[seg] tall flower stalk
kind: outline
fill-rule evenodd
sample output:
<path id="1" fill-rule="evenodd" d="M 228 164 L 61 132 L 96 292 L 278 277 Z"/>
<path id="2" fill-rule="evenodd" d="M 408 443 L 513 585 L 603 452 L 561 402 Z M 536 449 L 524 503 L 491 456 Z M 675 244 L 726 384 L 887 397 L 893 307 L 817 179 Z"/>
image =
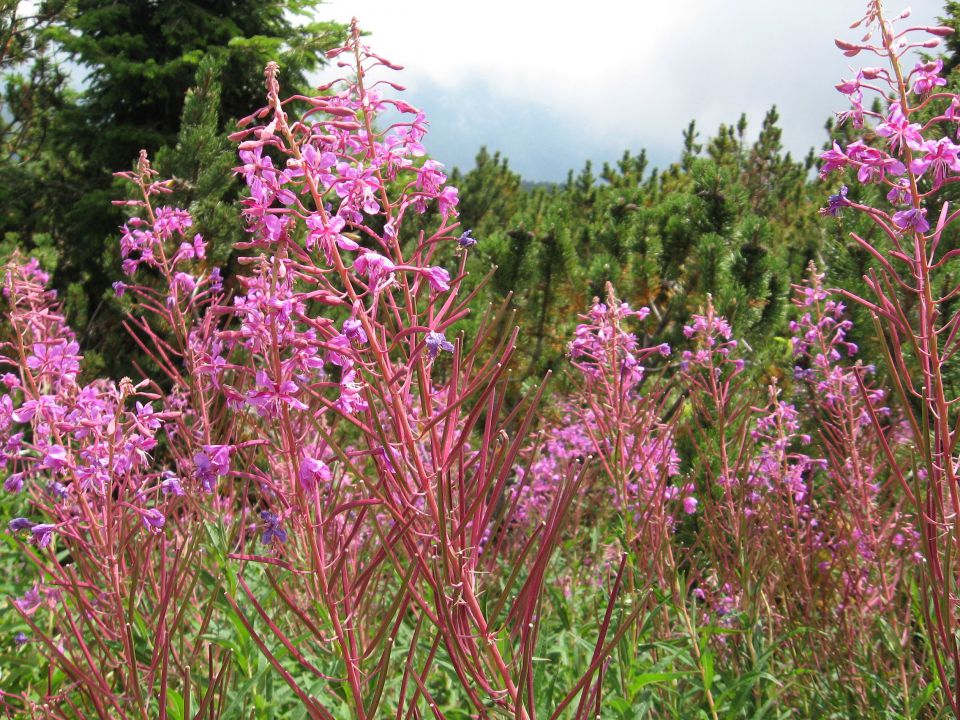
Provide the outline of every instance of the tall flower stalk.
<path id="1" fill-rule="evenodd" d="M 868 309 L 874 318 L 894 383 L 912 434 L 916 460 L 913 469 L 901 469 L 885 437 L 880 415 L 866 404 L 889 465 L 914 509 L 926 568 L 921 603 L 940 683 L 954 713 L 960 716 L 960 647 L 956 638 L 960 539 L 960 489 L 957 484 L 956 446 L 958 435 L 957 400 L 943 373 L 957 349 L 960 314 L 948 308 L 960 289 L 950 281 L 951 265 L 959 253 L 946 241 L 959 214 L 938 198 L 942 189 L 960 179 L 960 146 L 955 144 L 960 98 L 940 89 L 946 85 L 940 61 L 919 60 L 910 70 L 908 58 L 914 51 L 935 48 L 951 28 L 910 25 L 909 10 L 890 20 L 881 2 L 869 2 L 866 14 L 852 26 L 867 28 L 867 34 L 858 42 L 836 41 L 848 58 L 864 53 L 880 58 L 887 67 L 866 67 L 837 88 L 851 99 L 851 110 L 840 115 L 858 128 L 873 129 L 875 140 L 861 139 L 823 154 L 822 176 L 843 168 L 852 169 L 861 185 L 879 185 L 891 204 L 881 207 L 855 201 L 846 187 L 832 197 L 823 212 L 835 215 L 846 207 L 866 215 L 880 232 L 875 242 L 853 233 L 853 238 L 877 263 L 865 278 L 871 296 L 846 295 Z M 864 107 L 864 93 L 874 93 L 879 99 L 880 113 Z"/>
<path id="2" fill-rule="evenodd" d="M 145 154 L 125 177 L 136 188 L 119 246 L 128 280 L 114 285 L 132 311 L 127 327 L 154 367 L 152 381 L 79 384 L 80 351 L 36 263 L 11 262 L 4 282 L 11 336 L 0 358 L 9 368 L 0 416 L 7 492 L 28 492 L 33 513 L 9 522 L 44 579 L 14 604 L 96 717 L 162 717 L 173 694 L 190 702 L 195 660 L 206 649 L 209 679 L 200 696 L 203 709 L 212 709 L 233 664 L 203 641 L 219 603 L 313 718 L 332 718 L 342 705 L 356 718 L 419 716 L 422 707 L 443 718 L 429 686 L 439 664 L 450 668 L 474 714 L 533 719 L 539 703 L 533 676 L 551 559 L 567 528 L 583 477 L 582 466 L 570 465 L 535 525 L 517 525 L 517 496 L 508 490 L 534 420 L 542 386 L 510 408 L 507 387 L 518 331 L 499 336 L 500 318 L 489 312 L 469 340 L 457 330 L 474 297 L 460 288 L 475 239 L 457 226 L 458 197 L 438 162 L 424 156 L 425 116 L 382 91 L 397 85 L 372 75 L 396 67 L 364 46 L 355 22 L 346 45 L 331 53 L 351 75 L 310 96 L 282 98 L 278 66 L 266 68 L 266 104 L 240 123 L 237 170 L 250 190 L 242 203 L 248 237 L 235 247 L 241 269 L 226 292 L 220 271 L 206 264 L 206 239 L 191 233 L 190 213 L 160 203 L 172 184 L 158 179 Z M 623 563 L 612 569 L 591 657 L 568 690 L 542 711 L 585 717 L 596 708 L 608 658 L 638 614 L 613 615 L 625 578 Z M 52 612 L 48 629 L 31 619 L 42 605 Z M 432 230 L 411 229 L 415 215 L 433 219 Z M 387 110 L 401 118 L 381 128 Z M 64 547 L 76 563 L 57 562 Z"/>

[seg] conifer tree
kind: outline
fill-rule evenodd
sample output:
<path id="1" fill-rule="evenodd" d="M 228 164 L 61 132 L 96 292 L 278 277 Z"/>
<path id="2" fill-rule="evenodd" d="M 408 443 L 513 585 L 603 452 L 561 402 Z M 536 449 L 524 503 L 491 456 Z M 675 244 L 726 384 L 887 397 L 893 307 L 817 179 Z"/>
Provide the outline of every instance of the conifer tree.
<path id="1" fill-rule="evenodd" d="M 654 309 L 659 320 L 651 329 L 658 342 L 681 342 L 682 327 L 711 295 L 718 310 L 735 322 L 739 333 L 761 349 L 770 337 L 783 331 L 791 279 L 802 277 L 807 262 L 816 258 L 825 234 L 816 217 L 817 187 L 809 182 L 809 168 L 792 160 L 782 147 L 776 108 L 767 112 L 756 143 L 747 143 L 747 117 L 722 125 L 712 137 L 700 139 L 695 123 L 684 129 L 681 159 L 661 172 L 647 173 L 647 153 L 625 152 L 618 162 L 604 164 L 598 180 L 590 163 L 551 191 L 517 192 L 519 178 L 506 170 L 507 164 L 486 152 L 478 156 L 476 168 L 458 178 L 463 199 L 461 220 L 482 240 L 475 251 L 498 267 L 485 296 L 496 303 L 511 295 L 528 341 L 520 350 L 519 376 L 534 378 L 559 366 L 577 314 L 595 296 L 603 296 L 606 281 L 613 282 L 620 296 Z"/>
<path id="2" fill-rule="evenodd" d="M 56 284 L 74 287 L 67 297 L 74 324 L 83 327 L 94 318 L 101 323 L 87 333 L 102 337 L 104 328 L 114 329 L 100 311 L 103 297 L 115 277 L 113 240 L 124 215 L 109 202 L 126 192 L 114 186 L 112 173 L 129 168 L 141 148 L 162 159 L 211 210 L 235 194 L 223 181 L 224 171 L 232 160 L 232 149 L 214 138 L 232 125 L 232 121 L 263 104 L 262 73 L 268 60 L 279 61 L 287 88 L 305 87 L 307 73 L 322 64 L 324 51 L 339 42 L 344 29 L 337 24 L 308 20 L 317 15 L 319 0 L 132 0 L 120 3 L 107 0 L 73 0 L 68 11 L 47 29 L 47 37 L 59 53 L 74 65 L 82 87 L 76 99 L 48 109 L 50 130 L 43 142 L 42 155 L 33 164 L 5 165 L 4 174 L 12 179 L 1 199 L 9 210 L 0 221 L 0 234 L 29 250 L 44 238 L 52 238 L 57 253 Z M 187 90 L 197 81 L 199 69 L 200 88 L 197 95 L 214 106 L 183 111 Z"/>

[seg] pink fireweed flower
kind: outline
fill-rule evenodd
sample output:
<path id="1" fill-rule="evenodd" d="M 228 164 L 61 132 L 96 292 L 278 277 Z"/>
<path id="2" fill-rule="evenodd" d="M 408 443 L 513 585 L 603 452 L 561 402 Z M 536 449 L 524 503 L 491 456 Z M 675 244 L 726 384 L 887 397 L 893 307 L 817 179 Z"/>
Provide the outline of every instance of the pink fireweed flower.
<path id="1" fill-rule="evenodd" d="M 256 383 L 257 389 L 249 391 L 246 396 L 249 404 L 256 408 L 263 417 L 274 417 L 278 416 L 284 404 L 299 410 L 307 410 L 308 406 L 294 396 L 300 391 L 297 385 L 293 380 L 274 381 L 264 369 L 256 372 Z"/>
<path id="2" fill-rule="evenodd" d="M 890 113 L 885 121 L 877 126 L 876 131 L 877 135 L 887 138 L 890 146 L 894 151 L 901 151 L 904 146 L 917 150 L 923 142 L 920 124 L 912 123 L 905 117 L 899 104 L 893 104 L 890 109 Z"/>
<path id="3" fill-rule="evenodd" d="M 160 489 L 164 495 L 182 496 L 185 494 L 179 479 L 175 474 L 170 471 L 165 471 L 163 478 L 160 483 Z"/>
<path id="4" fill-rule="evenodd" d="M 940 76 L 943 68 L 943 62 L 941 58 L 935 61 L 926 63 L 917 63 L 914 69 L 911 73 L 913 80 L 912 91 L 916 94 L 921 96 L 926 95 L 936 88 L 945 86 L 947 83 L 946 79 Z"/>
<path id="5" fill-rule="evenodd" d="M 376 252 L 368 251 L 360 255 L 354 262 L 353 269 L 357 272 L 367 277 L 372 287 L 380 284 L 383 279 L 390 275 L 396 270 L 396 266 L 392 261 Z"/>
<path id="6" fill-rule="evenodd" d="M 35 544 L 38 548 L 45 548 L 49 546 L 51 542 L 53 534 L 57 528 L 57 524 L 45 523 L 33 525 L 30 529 L 31 537 L 31 543 Z"/>
<path id="7" fill-rule="evenodd" d="M 854 163 L 859 164 L 858 174 L 857 175 L 859 182 L 865 184 L 883 181 L 887 175 L 900 176 L 907 170 L 901 161 L 880 150 L 857 143 L 851 143 L 847 149 L 851 159 Z M 851 147 L 857 145 L 855 151 L 851 153 Z"/>
<path id="8" fill-rule="evenodd" d="M 850 109 L 845 111 L 840 111 L 836 113 L 838 125 L 843 125 L 848 119 L 855 128 L 862 128 L 864 124 L 863 91 L 859 81 L 863 78 L 863 73 L 858 73 L 857 81 L 848 81 L 836 86 L 839 91 L 847 95 L 850 102 Z"/>
<path id="9" fill-rule="evenodd" d="M 15 410 L 13 400 L 9 394 L 0 395 L 0 430 L 6 430 L 15 420 Z"/>
<path id="10" fill-rule="evenodd" d="M 351 367 L 348 371 L 344 372 L 341 378 L 340 385 L 340 394 L 335 403 L 335 407 L 345 414 L 350 415 L 367 409 L 367 401 L 362 397 L 363 389 L 363 384 L 356 379 L 356 369 Z"/>
<path id="11" fill-rule="evenodd" d="M 943 116 L 957 124 L 956 136 L 960 136 L 960 97 L 955 95 L 951 97 L 949 105 L 943 112 Z"/>
<path id="12" fill-rule="evenodd" d="M 582 421 L 576 409 L 567 403 L 560 405 L 563 414 L 557 422 L 547 428 L 545 441 L 542 448 L 529 468 L 517 467 L 518 480 L 524 480 L 511 488 L 511 494 L 517 506 L 516 522 L 521 525 L 531 525 L 544 519 L 548 514 L 554 497 L 566 474 L 571 463 L 589 455 L 594 449 L 594 444 L 586 429 L 588 423 L 593 424 L 594 418 L 591 411 L 587 411 L 586 422 Z"/>
<path id="13" fill-rule="evenodd" d="M 431 288 L 436 292 L 445 292 L 450 290 L 450 275 L 448 271 L 440 267 L 428 267 L 421 270 L 422 274 L 426 276 Z"/>
<path id="14" fill-rule="evenodd" d="M 896 182 L 886 195 L 887 200 L 892 204 L 900 206 L 908 204 L 911 200 L 911 190 L 909 182 L 905 177 Z"/>
<path id="15" fill-rule="evenodd" d="M 171 207 L 160 207 L 155 210 L 153 229 L 161 239 L 170 239 L 175 233 L 183 235 L 186 229 L 192 225 L 192 218 L 187 212 L 179 208 Z"/>
<path id="16" fill-rule="evenodd" d="M 616 358 L 624 391 L 630 393 L 644 378 L 644 368 L 640 361 L 658 353 L 664 355 L 670 348 L 665 345 L 642 349 L 636 335 L 623 329 L 623 323 L 630 318 L 645 319 L 650 313 L 649 307 L 634 311 L 629 304 L 623 302 L 606 304 L 595 299 L 590 311 L 582 318 L 588 321 L 575 327 L 574 337 L 568 345 L 568 353 L 575 367 L 588 376 L 598 379 L 608 367 L 611 359 Z"/>
<path id="17" fill-rule="evenodd" d="M 183 293 L 188 294 L 193 292 L 197 284 L 195 278 L 188 273 L 179 271 L 174 274 L 173 283 L 173 287 L 177 290 Z"/>
<path id="18" fill-rule="evenodd" d="M 687 373 L 692 380 L 698 371 L 710 369 L 717 378 L 722 377 L 725 366 L 730 372 L 730 378 L 742 372 L 745 366 L 744 358 L 734 356 L 739 346 L 738 340 L 732 339 L 733 331 L 728 321 L 723 317 L 715 313 L 711 304 L 706 315 L 698 314 L 694 315 L 690 324 L 683 327 L 684 336 L 695 341 L 696 350 L 685 350 L 681 353 L 680 368 L 683 373 Z"/>
<path id="19" fill-rule="evenodd" d="M 813 469 L 823 466 L 824 461 L 812 458 L 805 454 L 791 449 L 795 444 L 808 445 L 812 439 L 800 433 L 799 413 L 794 405 L 777 399 L 778 389 L 770 388 L 771 404 L 768 409 L 770 413 L 758 417 L 751 435 L 758 443 L 759 451 L 751 465 L 750 472 L 745 480 L 748 502 L 755 507 L 772 493 L 784 493 L 791 497 L 802 517 L 810 516 L 811 510 L 808 504 L 809 488 L 808 479 Z"/>
<path id="20" fill-rule="evenodd" d="M 262 239 L 269 243 L 275 243 L 280 241 L 284 236 L 287 229 L 287 218 L 276 213 L 266 213 L 261 218 L 262 222 L 260 227 Z"/>
<path id="21" fill-rule="evenodd" d="M 264 185 L 269 186 L 276 182 L 277 172 L 273 165 L 272 158 L 263 155 L 261 144 L 251 149 L 241 149 L 238 154 L 244 164 L 240 167 L 234 168 L 234 172 L 243 175 L 248 186 L 255 195 L 262 196 Z"/>
<path id="22" fill-rule="evenodd" d="M 180 245 L 176 255 L 174 256 L 173 261 L 175 263 L 185 260 L 205 259 L 206 255 L 206 245 L 201 235 L 196 233 L 192 242 L 183 241 Z"/>
<path id="23" fill-rule="evenodd" d="M 835 89 L 839 92 L 845 95 L 851 95 L 855 93 L 860 93 L 861 85 L 864 75 L 862 69 L 853 80 L 844 80 L 835 85 Z"/>
<path id="24" fill-rule="evenodd" d="M 351 342 L 361 344 L 369 342 L 361 321 L 356 319 L 349 319 L 344 321 L 342 328 L 342 334 Z"/>
<path id="25" fill-rule="evenodd" d="M 230 468 L 230 454 L 232 447 L 228 445 L 204 445 L 202 452 L 195 454 L 193 459 L 195 468 L 194 475 L 200 482 L 205 491 L 212 492 L 219 478 L 228 475 Z"/>
<path id="26" fill-rule="evenodd" d="M 446 175 L 442 171 L 443 165 L 436 161 L 430 159 L 425 161 L 422 167 L 417 171 L 416 188 L 432 195 L 437 195 L 446 179 Z"/>
<path id="27" fill-rule="evenodd" d="M 137 401 L 135 402 L 136 414 L 136 424 L 147 431 L 156 431 L 162 427 L 162 420 L 155 411 L 151 403 L 144 403 Z"/>
<path id="28" fill-rule="evenodd" d="M 113 477 L 130 474 L 133 485 L 139 483 L 138 473 L 150 462 L 149 454 L 157 444 L 154 436 L 166 421 L 152 410 L 150 403 L 135 399 L 131 410 L 126 404 L 127 398 L 138 398 L 137 388 L 127 379 L 119 386 L 101 379 L 83 387 L 76 384 L 81 357 L 75 340 L 51 294 L 35 282 L 35 273 L 13 261 L 7 267 L 7 278 L 18 300 L 7 317 L 15 332 L 20 333 L 24 346 L 32 349 L 24 364 L 32 371 L 31 388 L 22 388 L 23 398 L 18 408 L 9 394 L 0 397 L 0 463 L 13 462 L 3 485 L 8 492 L 21 492 L 29 479 L 33 488 L 48 495 L 56 504 L 68 506 L 62 510 L 50 508 L 55 520 L 75 511 L 70 502 L 88 492 L 89 504 L 95 507 Z M 49 531 L 41 526 L 36 532 L 36 542 L 41 545 L 49 542 Z M 24 442 L 26 428 L 15 429 L 15 424 L 29 424 L 29 442 Z M 13 359 L 0 355 L 8 364 Z"/>
<path id="29" fill-rule="evenodd" d="M 215 267 L 210 271 L 209 278 L 209 285 L 210 289 L 214 294 L 219 293 L 223 290 L 223 281 L 221 271 L 219 267 Z"/>
<path id="30" fill-rule="evenodd" d="M 352 345 L 349 337 L 345 334 L 338 334 L 327 342 L 325 357 L 325 361 L 342 368 L 348 368 L 353 366 L 352 352 Z"/>
<path id="31" fill-rule="evenodd" d="M 446 216 L 457 213 L 455 209 L 459 202 L 458 189 L 447 185 L 437 197 L 438 205 L 438 209 L 441 215 Z"/>
<path id="32" fill-rule="evenodd" d="M 717 337 L 728 341 L 732 336 L 732 328 L 729 323 L 723 316 L 716 316 L 711 317 L 698 314 L 693 316 L 690 324 L 683 327 L 683 333 L 686 338 L 702 337 L 705 343 L 713 348 L 717 343 Z"/>
<path id="33" fill-rule="evenodd" d="M 857 345 L 846 339 L 853 323 L 844 317 L 846 309 L 843 303 L 831 298 L 822 285 L 823 275 L 812 273 L 808 283 L 797 287 L 797 296 L 793 302 L 801 313 L 798 319 L 790 322 L 791 340 L 794 355 L 798 362 L 794 370 L 794 378 L 810 384 L 817 400 L 833 410 L 841 403 L 859 404 L 864 400 L 853 369 L 840 366 L 839 363 L 844 356 L 853 357 L 858 353 Z M 867 398 L 874 406 L 874 412 L 879 415 L 887 414 L 887 410 L 879 406 L 884 394 L 881 390 L 867 388 Z M 864 408 L 858 418 L 861 425 L 870 423 L 870 416 Z M 873 371 L 870 367 L 861 367 L 862 374 L 866 375 Z"/>
<path id="34" fill-rule="evenodd" d="M 23 597 L 15 599 L 13 602 L 21 611 L 28 615 L 34 614 L 44 603 L 44 596 L 41 592 L 39 586 L 35 584 L 33 587 L 26 591 Z"/>
<path id="35" fill-rule="evenodd" d="M 35 379 L 42 381 L 46 379 L 51 379 L 59 386 L 73 384 L 80 369 L 79 345 L 73 339 L 52 338 L 47 341 L 33 343 L 32 352 L 26 359 L 26 367 L 34 371 Z"/>
<path id="36" fill-rule="evenodd" d="M 20 532 L 32 529 L 37 524 L 24 517 L 17 517 L 8 522 L 8 530 L 12 533 Z"/>
<path id="37" fill-rule="evenodd" d="M 304 490 L 309 493 L 313 491 L 319 484 L 323 485 L 329 482 L 332 478 L 332 474 L 327 464 L 322 461 L 312 457 L 304 457 L 301 461 L 299 471 L 299 480 Z"/>
<path id="38" fill-rule="evenodd" d="M 54 445 L 45 449 L 42 460 L 40 464 L 40 468 L 49 469 L 55 471 L 61 470 L 67 466 L 69 462 L 67 452 L 65 448 L 58 445 Z"/>
<path id="39" fill-rule="evenodd" d="M 938 141 L 927 141 L 922 143 L 919 149 L 925 153 L 911 162 L 911 171 L 921 177 L 932 166 L 934 176 L 933 185 L 934 189 L 940 188 L 950 170 L 956 172 L 960 171 L 960 145 L 956 145 L 947 138 L 942 138 Z"/>
<path id="40" fill-rule="evenodd" d="M 842 125 L 849 119 L 855 128 L 862 128 L 864 123 L 863 94 L 862 80 L 868 79 L 866 72 L 861 69 L 854 80 L 845 80 L 834 87 L 843 94 L 847 95 L 851 106 L 851 110 L 837 112 L 838 124 Z"/>
<path id="41" fill-rule="evenodd" d="M 10 473 L 4 481 L 3 486 L 6 491 L 12 493 L 19 493 L 23 489 L 24 479 L 24 473 Z"/>
<path id="42" fill-rule="evenodd" d="M 332 263 L 334 245 L 342 250 L 355 251 L 361 247 L 354 241 L 342 234 L 346 221 L 338 215 L 329 216 L 325 219 L 319 214 L 312 214 L 307 216 L 305 223 L 309 231 L 305 242 L 307 250 L 312 250 L 318 247 L 323 251 L 325 259 L 328 264 Z"/>
<path id="43" fill-rule="evenodd" d="M 333 190 L 343 201 L 341 205 L 341 211 L 348 210 L 351 214 L 356 215 L 358 206 L 362 208 L 364 212 L 371 215 L 379 213 L 381 209 L 376 199 L 376 194 L 380 189 L 380 184 L 372 168 L 364 166 L 361 162 L 355 165 L 345 162 L 341 162 L 336 165 L 337 179 L 333 186 Z"/>

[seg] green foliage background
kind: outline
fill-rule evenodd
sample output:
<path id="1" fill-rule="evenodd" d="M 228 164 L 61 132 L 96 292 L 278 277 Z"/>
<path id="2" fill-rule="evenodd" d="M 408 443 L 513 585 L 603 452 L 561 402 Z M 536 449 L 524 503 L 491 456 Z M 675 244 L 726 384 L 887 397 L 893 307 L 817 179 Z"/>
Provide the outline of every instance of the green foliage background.
<path id="1" fill-rule="evenodd" d="M 122 331 L 123 308 L 109 287 L 120 276 L 116 234 L 124 213 L 109 203 L 127 192 L 110 174 L 128 168 L 141 148 L 148 148 L 161 175 L 177 179 L 174 201 L 190 208 L 198 231 L 213 242 L 211 262 L 230 268 L 229 247 L 241 235 L 234 149 L 226 136 L 236 120 L 262 105 L 262 69 L 268 60 L 279 60 L 287 92 L 294 93 L 345 33 L 342 25 L 312 20 L 325 12 L 316 0 L 254 0 L 166 1 L 45 0 L 24 16 L 21 3 L 3 0 L 0 10 L 2 92 L 0 150 L 0 252 L 34 254 L 52 271 L 88 358 L 87 373 L 130 374 L 150 366 Z M 791 360 L 786 335 L 791 281 L 800 281 L 811 260 L 828 271 L 828 282 L 857 291 L 869 259 L 848 240 L 851 230 L 877 240 L 862 220 L 822 218 L 816 212 L 836 186 L 825 187 L 815 176 L 815 152 L 800 160 L 784 151 L 776 107 L 762 118 L 756 141 L 748 142 L 749 122 L 745 115 L 705 136 L 694 123 L 677 131 L 685 138 L 681 156 L 667 168 L 650 168 L 644 150 L 628 149 L 618 161 L 571 171 L 565 183 L 530 184 L 498 153 L 480 149 L 473 168 L 453 172 L 452 183 L 461 190 L 460 220 L 479 240 L 473 266 L 498 268 L 476 297 L 477 316 L 487 304 L 512 303 L 524 335 L 515 374 L 521 387 L 562 368 L 566 344 L 582 313 L 609 280 L 633 307 L 650 306 L 658 319 L 645 341 L 677 344 L 689 316 L 703 307 L 709 295 L 753 351 L 751 369 L 760 381 L 789 376 Z M 799 717 L 847 717 L 856 698 L 847 697 L 841 677 L 807 675 L 801 667 L 771 667 L 779 640 L 757 637 L 756 665 L 738 676 L 720 668 L 712 680 L 727 717 L 798 717 L 776 706 L 778 693 L 805 683 L 808 703 Z M 690 646 L 664 641 L 630 654 L 636 664 L 617 668 L 618 697 L 604 717 L 696 717 L 701 696 Z M 218 620 L 208 632 L 215 644 L 232 653 L 235 677 L 230 704 L 256 717 L 299 717 L 291 691 L 275 681 L 250 638 L 232 616 L 215 571 L 206 580 Z M 543 687 L 565 687 L 590 650 L 596 597 L 553 596 L 557 612 L 543 632 L 545 653 L 536 677 Z M 11 638 L 26 627 L 11 613 L 0 612 L 0 660 L 7 691 L 39 690 L 57 679 L 45 677 L 36 646 L 17 647 Z M 0 595 L 19 596 L 28 588 L 19 551 L 10 538 L 0 535 Z M 874 717 L 892 717 L 901 688 L 888 678 L 875 679 Z M 440 673 L 430 690 L 453 718 L 461 701 Z M 911 715 L 937 716 L 928 687 L 916 688 Z M 858 338 L 871 358 L 872 324 L 858 316 Z M 947 22 L 960 28 L 960 2 L 946 3 Z M 950 39 L 947 68 L 958 67 L 960 40 Z M 220 554 L 214 531 L 203 543 L 211 558 Z M 0 498 L 4 518 L 16 514 L 15 499 Z M 851 132 L 828 123 L 824 142 Z M 78 86 L 68 83 L 67 67 L 78 69 L 85 81 Z M 485 273 L 476 271 L 467 283 L 479 284 Z"/>

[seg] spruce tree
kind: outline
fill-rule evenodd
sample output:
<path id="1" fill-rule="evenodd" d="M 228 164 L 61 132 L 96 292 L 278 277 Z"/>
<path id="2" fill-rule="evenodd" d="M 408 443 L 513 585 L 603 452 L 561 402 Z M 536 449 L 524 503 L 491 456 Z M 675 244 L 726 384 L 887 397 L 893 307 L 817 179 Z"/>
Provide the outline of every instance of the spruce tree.
<path id="1" fill-rule="evenodd" d="M 280 62 L 286 87 L 292 90 L 306 86 L 306 74 L 322 64 L 325 51 L 340 42 L 345 28 L 332 23 L 308 20 L 318 14 L 318 0 L 73 0 L 68 11 L 45 31 L 51 43 L 75 68 L 82 88 L 75 100 L 47 109 L 50 131 L 44 139 L 41 154 L 33 163 L 3 167 L 10 182 L 1 198 L 8 210 L 0 220 L 0 234 L 29 250 L 44 238 L 52 238 L 57 252 L 56 285 L 75 288 L 69 294 L 72 319 L 79 328 L 96 319 L 88 334 L 101 337 L 116 324 L 101 312 L 102 298 L 116 276 L 113 247 L 123 214 L 109 203 L 127 191 L 113 183 L 112 173 L 129 168 L 142 147 L 153 156 L 160 155 L 174 173 L 181 173 L 186 186 L 212 182 L 218 187 L 203 187 L 208 207 L 233 199 L 237 190 L 212 177 L 230 167 L 232 151 L 211 137 L 231 129 L 234 121 L 264 104 L 263 69 L 269 60 Z M 214 107 L 194 108 L 186 119 L 194 133 L 181 134 L 185 95 L 199 77 L 204 96 Z M 209 92 L 212 82 L 218 86 L 216 97 Z M 178 136 L 180 159 L 175 158 Z"/>

